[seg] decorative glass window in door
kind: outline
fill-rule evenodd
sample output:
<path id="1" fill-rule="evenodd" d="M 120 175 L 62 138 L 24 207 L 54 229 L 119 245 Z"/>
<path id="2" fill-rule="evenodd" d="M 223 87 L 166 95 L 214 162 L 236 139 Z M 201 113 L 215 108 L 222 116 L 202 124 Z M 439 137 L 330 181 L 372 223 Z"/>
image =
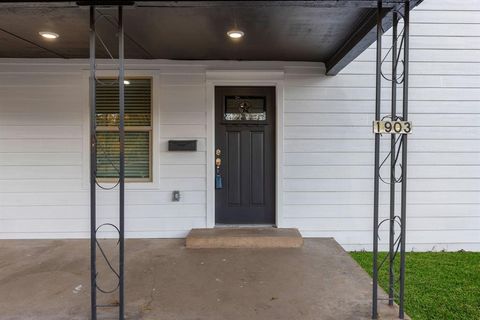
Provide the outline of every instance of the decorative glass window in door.
<path id="1" fill-rule="evenodd" d="M 229 121 L 266 121 L 266 98 L 261 96 L 253 97 L 255 96 L 225 96 L 225 105 L 224 120 Z"/>

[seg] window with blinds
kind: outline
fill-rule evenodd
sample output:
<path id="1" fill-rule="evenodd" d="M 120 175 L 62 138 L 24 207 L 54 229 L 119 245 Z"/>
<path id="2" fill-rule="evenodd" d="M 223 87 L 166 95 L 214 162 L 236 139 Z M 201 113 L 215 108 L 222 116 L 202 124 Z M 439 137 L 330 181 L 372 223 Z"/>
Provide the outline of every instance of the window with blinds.
<path id="1" fill-rule="evenodd" d="M 129 84 L 125 84 L 125 176 L 128 181 L 151 181 L 151 135 L 152 131 L 151 92 L 151 79 L 128 79 Z M 97 145 L 97 177 L 106 180 L 114 180 L 118 178 L 119 174 L 119 96 L 118 79 L 98 79 L 96 85 L 96 119 L 97 131 L 96 135 Z"/>

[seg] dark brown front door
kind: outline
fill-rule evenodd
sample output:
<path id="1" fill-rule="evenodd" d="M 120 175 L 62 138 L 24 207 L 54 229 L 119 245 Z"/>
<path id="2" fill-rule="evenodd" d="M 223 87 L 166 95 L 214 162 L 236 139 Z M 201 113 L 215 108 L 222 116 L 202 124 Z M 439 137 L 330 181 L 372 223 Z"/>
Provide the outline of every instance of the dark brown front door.
<path id="1" fill-rule="evenodd" d="M 215 182 L 216 194 L 216 223 L 223 224 L 275 224 L 275 87 L 215 87 L 215 100 L 216 142 L 215 146 L 216 172 Z"/>

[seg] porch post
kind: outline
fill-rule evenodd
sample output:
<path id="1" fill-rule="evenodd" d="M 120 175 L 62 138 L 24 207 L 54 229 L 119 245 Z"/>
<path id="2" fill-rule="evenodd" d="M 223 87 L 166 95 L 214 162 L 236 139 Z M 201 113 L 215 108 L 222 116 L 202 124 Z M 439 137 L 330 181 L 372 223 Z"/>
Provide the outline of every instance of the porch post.
<path id="1" fill-rule="evenodd" d="M 398 296 L 399 312 L 399 318 L 404 319 L 405 266 L 406 234 L 406 222 L 407 170 L 407 141 L 408 135 L 411 131 L 411 124 L 408 119 L 409 33 L 409 21 L 410 5 L 409 0 L 404 0 L 403 11 L 400 11 L 400 4 L 392 10 L 393 19 L 392 46 L 387 55 L 391 52 L 392 56 L 392 74 L 390 80 L 383 74 L 381 69 L 383 61 L 382 56 L 382 44 L 381 39 L 383 31 L 381 14 L 382 6 L 382 1 L 378 0 L 377 32 L 376 81 L 376 104 L 375 121 L 381 120 L 381 77 L 392 83 L 391 92 L 391 122 L 401 120 L 408 123 L 408 131 L 387 130 L 383 131 L 390 134 L 390 152 L 383 161 L 379 164 L 381 133 L 375 133 L 374 211 L 373 250 L 373 286 L 372 319 L 378 319 L 378 301 L 383 299 L 378 299 L 378 274 L 385 261 L 389 261 L 389 275 L 388 303 L 391 307 Z M 389 209 L 389 218 L 382 220 L 379 224 L 379 180 L 390 186 Z M 387 256 L 378 264 L 378 238 L 380 225 L 389 220 L 389 251 Z M 397 116 L 397 88 L 399 84 L 403 84 L 403 107 L 402 116 Z M 385 182 L 380 175 L 380 169 L 387 160 L 390 156 L 390 182 Z M 401 183 L 400 216 L 395 214 L 395 205 L 396 199 L 395 192 L 395 183 Z M 397 252 L 400 256 L 399 293 L 395 289 L 396 282 L 395 269 Z M 401 34 L 400 45 L 398 45 L 398 29 L 399 17 L 404 19 L 404 28 Z M 400 152 L 402 153 L 400 166 L 401 178 L 396 178 L 396 168 Z M 398 65 L 403 50 L 403 72 L 398 79 Z M 400 235 L 395 237 L 395 224 L 400 224 Z M 383 132 L 379 130 L 375 132 Z"/>
<path id="2" fill-rule="evenodd" d="M 390 166 L 390 210 L 389 243 L 389 288 L 388 292 L 389 296 L 389 305 L 392 306 L 394 302 L 394 295 L 395 277 L 394 273 L 395 249 L 395 195 L 396 173 L 395 166 L 396 168 L 396 135 L 391 133 Z M 397 12 L 393 11 L 393 18 L 392 43 L 392 72 L 391 115 L 391 120 L 396 121 L 397 85 L 397 37 L 398 17 Z"/>
<path id="3" fill-rule="evenodd" d="M 96 147 L 96 105 L 95 62 L 95 6 L 90 6 L 90 22 L 89 45 L 90 52 L 89 57 L 90 74 L 89 79 L 89 98 L 90 120 L 90 251 L 91 255 L 90 258 L 91 296 L 91 320 L 97 320 L 96 289 L 96 215 Z"/>
<path id="4" fill-rule="evenodd" d="M 376 133 L 375 136 L 374 173 L 374 209 L 373 216 L 374 214 L 373 229 L 373 273 L 372 308 L 372 319 L 377 319 L 378 313 L 377 309 L 378 305 L 378 233 L 379 211 L 379 184 L 380 176 L 379 178 L 380 156 L 380 134 Z M 375 120 L 379 122 L 381 115 L 381 72 L 382 50 L 382 36 L 383 32 L 382 23 L 382 0 L 378 0 L 377 15 L 377 31 L 376 64 L 376 89 L 375 112 Z"/>
<path id="5" fill-rule="evenodd" d="M 119 189 L 120 193 L 119 198 L 119 231 L 120 229 L 119 242 L 120 249 L 119 256 L 119 319 L 123 320 L 125 308 L 124 303 L 125 299 L 124 294 L 124 219 L 125 170 L 125 136 L 124 123 L 125 111 L 124 90 L 125 86 L 124 81 L 124 39 L 123 16 L 123 10 L 122 6 L 118 6 L 118 18 L 119 58 L 119 118 L 119 145 L 120 149 L 119 178 Z"/>
<path id="6" fill-rule="evenodd" d="M 407 141 L 408 135 L 403 135 L 402 154 L 402 172 L 401 199 L 401 230 L 400 267 L 400 281 L 399 304 L 399 318 L 404 320 L 404 304 L 405 282 L 405 261 L 406 239 L 406 213 L 407 181 Z M 405 0 L 404 13 L 404 68 L 403 91 L 403 120 L 408 122 L 408 107 L 409 65 L 409 19 L 410 7 L 409 0 Z"/>

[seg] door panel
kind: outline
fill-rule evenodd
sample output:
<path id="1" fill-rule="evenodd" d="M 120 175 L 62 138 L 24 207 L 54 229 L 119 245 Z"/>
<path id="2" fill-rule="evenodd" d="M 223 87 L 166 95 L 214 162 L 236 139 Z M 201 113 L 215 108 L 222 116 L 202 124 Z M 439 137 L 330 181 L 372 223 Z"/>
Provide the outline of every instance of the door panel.
<path id="1" fill-rule="evenodd" d="M 251 183 L 251 203 L 254 205 L 265 205 L 264 198 L 265 176 L 264 167 L 264 154 L 265 150 L 264 145 L 264 132 L 252 132 L 251 135 L 251 178 L 255 183 Z"/>
<path id="2" fill-rule="evenodd" d="M 275 87 L 215 87 L 216 150 L 221 154 L 216 154 L 216 159 L 220 159 L 221 163 L 218 169 L 218 174 L 221 178 L 221 188 L 216 188 L 216 223 L 231 224 L 275 224 Z"/>
<path id="3" fill-rule="evenodd" d="M 228 194 L 228 203 L 231 207 L 233 205 L 240 206 L 241 202 L 241 159 L 240 160 L 241 152 L 241 133 L 237 131 L 231 132 L 227 131 L 227 142 L 226 146 L 227 152 L 226 162 L 224 167 L 227 173 L 226 177 Z"/>

